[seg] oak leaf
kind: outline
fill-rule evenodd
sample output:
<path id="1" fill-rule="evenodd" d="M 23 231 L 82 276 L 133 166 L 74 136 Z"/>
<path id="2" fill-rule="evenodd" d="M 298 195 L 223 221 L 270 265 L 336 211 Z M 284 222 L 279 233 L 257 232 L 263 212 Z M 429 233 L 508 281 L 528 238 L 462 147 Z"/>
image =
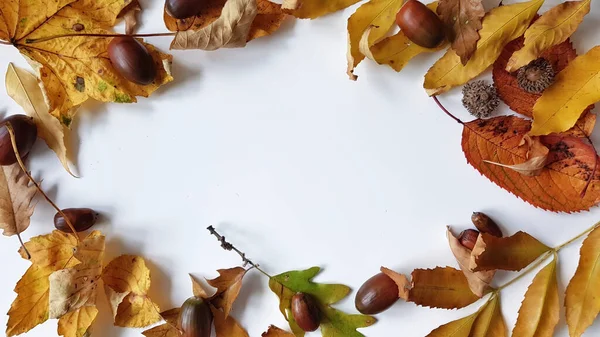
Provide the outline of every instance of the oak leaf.
<path id="1" fill-rule="evenodd" d="M 54 37 L 62 35 L 85 34 L 110 34 L 118 14 L 132 0 L 66 0 L 54 1 L 47 5 L 36 1 L 21 2 L 19 7 L 12 1 L 3 1 L 0 5 L 0 35 L 8 39 L 31 64 L 42 82 L 50 112 L 66 126 L 70 125 L 78 107 L 90 98 L 105 102 L 131 103 L 136 101 L 136 96 L 148 96 L 164 84 L 173 80 L 170 74 L 171 56 L 158 52 L 153 46 L 145 44 L 157 65 L 157 77 L 151 85 L 141 86 L 128 81 L 116 72 L 108 58 L 107 49 L 111 39 L 104 37 L 78 36 Z"/>
<path id="2" fill-rule="evenodd" d="M 176 308 L 161 312 L 162 318 L 167 322 L 142 332 L 143 335 L 147 337 L 177 337 L 181 336 L 181 333 L 177 327 L 180 308 Z"/>
<path id="3" fill-rule="evenodd" d="M 481 0 L 440 0 L 437 12 L 441 19 L 447 27 L 451 27 L 448 35 L 452 48 L 460 58 L 463 65 L 465 66 L 477 48 L 477 42 L 480 38 L 479 31 L 482 27 L 482 19 L 485 15 L 485 11 Z"/>
<path id="4" fill-rule="evenodd" d="M 408 301 L 409 292 L 411 287 L 412 287 L 411 283 L 406 276 L 384 267 L 380 267 L 380 271 L 389 277 L 397 284 L 398 288 L 398 297 L 406 301 Z"/>
<path id="5" fill-rule="evenodd" d="M 55 152 L 61 163 L 68 173 L 74 176 L 69 167 L 65 142 L 65 128 L 55 117 L 50 114 L 48 106 L 45 101 L 43 92 L 38 83 L 38 79 L 31 73 L 23 69 L 16 67 L 10 62 L 8 68 L 6 75 L 5 84 L 8 95 L 18 104 L 22 107 L 26 114 L 33 118 L 37 127 L 38 132 L 38 136 L 44 140 L 49 148 Z"/>
<path id="6" fill-rule="evenodd" d="M 321 330 L 323 337 L 345 336 L 346 337 L 365 337 L 355 329 L 370 326 L 376 322 L 375 318 L 367 315 L 350 315 L 331 307 L 330 305 L 338 302 L 347 296 L 350 292 L 350 288 L 344 285 L 338 284 L 323 284 L 311 282 L 312 280 L 320 271 L 320 267 L 312 267 L 312 268 L 300 271 L 290 271 L 271 277 L 269 281 L 269 287 L 280 299 L 280 310 L 289 323 L 292 330 L 297 337 L 304 337 L 304 332 L 297 325 L 291 313 L 291 299 L 298 292 L 302 292 L 310 295 L 316 300 L 323 315 L 324 319 L 321 324 Z"/>
<path id="7" fill-rule="evenodd" d="M 574 137 L 553 135 L 541 137 L 542 143 L 550 149 L 548 163 L 539 176 L 528 177 L 506 168 L 485 163 L 484 159 L 511 165 L 526 161 L 526 149 L 519 146 L 521 138 L 530 130 L 531 122 L 514 116 L 502 116 L 484 120 L 475 120 L 464 124 L 462 140 L 462 148 L 469 163 L 482 174 L 498 185 L 536 207 L 557 212 L 574 212 L 588 209 L 600 202 L 600 176 L 595 168 L 597 156 L 593 148 L 582 139 Z M 585 191 L 585 195 L 580 195 Z"/>
<path id="8" fill-rule="evenodd" d="M 545 253 L 551 249 L 532 236 L 524 232 L 520 231 L 511 236 L 499 238 L 486 233 L 481 233 L 478 238 L 472 253 L 469 268 L 475 271 L 500 269 L 505 270 L 518 271 L 524 268 Z"/>
<path id="9" fill-rule="evenodd" d="M 476 296 L 482 297 L 491 289 L 490 284 L 494 277 L 496 272 L 495 270 L 475 272 L 469 269 L 469 265 L 471 257 L 471 250 L 463 246 L 450 230 L 449 226 L 447 229 L 447 236 L 450 248 L 467 280 L 471 290 Z"/>
<path id="10" fill-rule="evenodd" d="M 224 312 L 218 309 L 211 305 L 211 310 L 213 315 L 216 337 L 248 337 L 247 331 L 241 327 L 237 321 L 231 316 L 226 315 Z"/>
<path id="11" fill-rule="evenodd" d="M 507 63 L 506 70 L 509 72 L 513 72 L 526 65 L 537 58 L 546 50 L 551 47 L 566 41 L 576 30 L 586 14 L 589 13 L 591 0 L 582 0 L 580 1 L 567 1 L 556 6 L 545 13 L 528 28 L 524 35 L 524 47 L 514 53 Z"/>
<path id="12" fill-rule="evenodd" d="M 226 318 L 229 316 L 234 302 L 239 294 L 242 286 L 242 281 L 247 271 L 245 268 L 239 267 L 228 269 L 222 269 L 218 270 L 220 276 L 211 280 L 207 280 L 208 284 L 217 289 L 216 293 L 210 298 L 210 302 L 218 309 L 222 309 Z"/>
<path id="13" fill-rule="evenodd" d="M 329 0 L 325 1 L 321 0 L 283 0 L 282 8 L 285 12 L 298 18 L 307 19 L 312 19 L 344 9 L 360 1 L 361 0 Z"/>
<path id="14" fill-rule="evenodd" d="M 513 336 L 531 337 L 552 337 L 556 326 L 559 320 L 559 315 L 560 309 L 556 270 L 557 259 L 555 257 L 549 264 L 539 271 L 533 280 L 526 293 L 520 309 L 516 324 L 512 333 Z"/>
<path id="15" fill-rule="evenodd" d="M 532 0 L 527 2 L 497 7 L 489 12 L 483 19 L 482 28 L 479 32 L 480 38 L 477 44 L 477 49 L 467 64 L 462 66 L 461 60 L 454 50 L 450 50 L 430 68 L 425 77 L 424 87 L 430 96 L 436 95 L 447 91 L 456 86 L 464 84 L 484 71 L 497 59 L 506 44 L 522 35 L 525 31 L 528 23 L 532 20 L 545 0 Z"/>
<path id="16" fill-rule="evenodd" d="M 600 281 L 600 228 L 596 227 L 588 236 L 584 241 L 580 251 L 580 257 L 576 272 L 567 287 L 565 296 L 566 320 L 569 330 L 570 337 L 580 337 L 585 331 L 594 321 L 600 311 L 600 289 L 597 285 Z"/>
<path id="17" fill-rule="evenodd" d="M 31 185 L 29 180 L 17 163 L 10 166 L 2 166 L 0 169 L 0 227 L 3 231 L 3 235 L 8 236 L 18 235 L 27 229 L 30 224 L 30 219 L 34 211 L 35 205 L 32 200 L 37 192 L 36 186 Z"/>
<path id="18" fill-rule="evenodd" d="M 102 275 L 102 279 L 104 282 L 106 295 L 109 299 L 113 315 L 115 325 L 125 327 L 144 327 L 157 322 L 161 320 L 159 307 L 147 296 L 150 286 L 151 281 L 150 276 L 150 271 L 147 267 L 143 258 L 138 256 L 128 255 L 123 255 L 112 260 L 104 269 Z"/>
<path id="19" fill-rule="evenodd" d="M 436 308 L 452 309 L 461 308 L 473 303 L 480 298 L 471 291 L 468 282 L 462 271 L 449 267 L 439 267 L 432 269 L 415 269 L 412 273 L 412 287 L 409 292 L 409 301 L 422 306 Z"/>
<path id="20" fill-rule="evenodd" d="M 271 325 L 266 332 L 262 333 L 261 337 L 292 337 L 296 336 L 294 334 L 281 329 L 273 325 Z"/>

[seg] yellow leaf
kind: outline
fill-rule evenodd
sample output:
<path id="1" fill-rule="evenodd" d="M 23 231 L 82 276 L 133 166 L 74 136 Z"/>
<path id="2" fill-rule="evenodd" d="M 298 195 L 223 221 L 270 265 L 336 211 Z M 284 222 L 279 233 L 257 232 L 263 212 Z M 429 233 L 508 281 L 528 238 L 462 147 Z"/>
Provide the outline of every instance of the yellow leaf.
<path id="1" fill-rule="evenodd" d="M 527 2 L 501 6 L 490 11 L 483 19 L 482 28 L 479 32 L 480 38 L 477 44 L 477 49 L 467 64 L 463 66 L 460 58 L 454 50 L 448 50 L 444 56 L 434 64 L 425 77 L 424 87 L 430 96 L 436 95 L 447 91 L 454 87 L 464 84 L 484 71 L 497 59 L 505 45 L 523 34 L 541 6 L 545 0 L 533 0 Z"/>
<path id="2" fill-rule="evenodd" d="M 589 13 L 591 0 L 584 0 L 580 1 L 567 1 L 556 6 L 545 13 L 528 28 L 524 35 L 525 39 L 523 47 L 512 55 L 507 64 L 506 71 L 513 72 L 528 64 L 539 57 L 546 50 L 567 40 L 576 30 L 586 14 Z"/>
<path id="3" fill-rule="evenodd" d="M 450 322 L 439 327 L 434 330 L 425 337 L 469 337 L 473 324 L 477 318 L 478 312 L 460 319 Z"/>
<path id="4" fill-rule="evenodd" d="M 58 266 L 56 270 L 63 269 L 65 265 L 69 264 L 73 265 L 78 262 L 73 255 L 78 243 L 76 238 L 72 235 L 55 230 L 50 234 L 34 237 L 30 239 L 30 241 L 25 243 L 25 246 L 32 256 L 30 260 L 33 264 L 44 267 L 48 266 L 53 267 Z M 27 258 L 25 253 L 21 248 L 20 253 L 22 257 Z"/>
<path id="5" fill-rule="evenodd" d="M 543 92 L 542 96 L 536 101 L 533 110 L 533 121 L 530 135 L 544 135 L 563 132 L 573 127 L 581 115 L 588 106 L 600 100 L 600 61 L 600 45 L 570 62 L 566 68 L 557 75 L 553 84 Z"/>
<path id="6" fill-rule="evenodd" d="M 266 332 L 262 333 L 261 337 L 292 337 L 296 336 L 294 334 L 281 329 L 273 325 L 271 325 Z"/>
<path id="7" fill-rule="evenodd" d="M 372 46 L 379 40 L 385 36 L 395 21 L 395 17 L 404 2 L 401 0 L 371 0 L 358 8 L 354 14 L 348 20 L 348 52 L 347 56 L 348 62 L 348 67 L 347 72 L 352 80 L 356 80 L 357 76 L 353 74 L 354 68 L 366 57 L 360 52 L 359 45 L 364 32 L 370 28 L 370 32 L 368 35 L 368 47 Z"/>
<path id="8" fill-rule="evenodd" d="M 569 328 L 569 333 L 571 337 L 580 337 L 585 331 L 594 321 L 600 311 L 600 287 L 597 286 L 600 282 L 600 228 L 595 228 L 584 241 L 580 251 L 580 259 L 577 269 L 566 290 L 565 300 L 566 314 L 566 321 Z"/>
<path id="9" fill-rule="evenodd" d="M 312 19 L 338 11 L 350 6 L 360 1 L 361 0 L 329 0 L 325 1 L 321 0 L 283 0 L 282 9 L 287 13 L 296 17 L 305 19 L 308 18 Z"/>
<path id="10" fill-rule="evenodd" d="M 472 327 L 470 337 L 505 337 L 507 334 L 507 329 L 500 308 L 500 300 L 499 296 L 494 296 L 479 313 Z"/>
<path id="11" fill-rule="evenodd" d="M 147 337 L 177 337 L 182 336 L 178 328 L 176 328 L 180 311 L 180 308 L 175 308 L 162 312 L 161 315 L 166 322 L 166 323 L 160 325 L 152 328 L 141 333 Z"/>
<path id="12" fill-rule="evenodd" d="M 212 280 L 207 280 L 208 284 L 218 289 L 215 295 L 211 297 L 211 303 L 217 308 L 223 310 L 225 317 L 229 316 L 234 302 L 239 294 L 242 286 L 242 280 L 248 270 L 241 267 L 234 268 L 217 270 L 220 276 Z"/>
<path id="13" fill-rule="evenodd" d="M 95 320 L 98 313 L 96 306 L 84 306 L 74 311 L 66 314 L 59 319 L 58 324 L 58 335 L 66 337 L 84 337 Z"/>
<path id="14" fill-rule="evenodd" d="M 249 337 L 247 331 L 241 327 L 237 321 L 231 316 L 226 316 L 224 312 L 211 306 L 213 314 L 216 337 Z"/>
<path id="15" fill-rule="evenodd" d="M 526 337 L 552 337 L 556 326 L 559 320 L 559 298 L 556 274 L 556 257 L 549 264 L 539 271 L 533 280 L 526 293 L 520 309 L 516 324 L 513 332 L 513 336 Z"/>
<path id="16" fill-rule="evenodd" d="M 30 218 L 34 211 L 35 205 L 31 203 L 37 191 L 36 187 L 30 184 L 29 180 L 17 163 L 10 166 L 2 166 L 0 170 L 0 227 L 3 231 L 3 235 L 7 236 L 18 235 L 27 229 L 30 224 Z"/>
<path id="17" fill-rule="evenodd" d="M 413 302 L 418 305 L 430 307 L 450 309 L 461 308 L 477 301 L 480 298 L 471 292 L 467 279 L 461 271 L 450 267 L 439 267 L 432 269 L 417 269 L 412 272 L 412 287 L 409 292 L 409 301 Z"/>
<path id="18" fill-rule="evenodd" d="M 506 270 L 518 271 L 527 266 L 543 254 L 547 252 L 551 249 L 527 233 L 520 231 L 509 237 L 499 238 L 486 233 L 481 233 L 472 252 L 469 268 L 474 271 L 499 269 Z"/>

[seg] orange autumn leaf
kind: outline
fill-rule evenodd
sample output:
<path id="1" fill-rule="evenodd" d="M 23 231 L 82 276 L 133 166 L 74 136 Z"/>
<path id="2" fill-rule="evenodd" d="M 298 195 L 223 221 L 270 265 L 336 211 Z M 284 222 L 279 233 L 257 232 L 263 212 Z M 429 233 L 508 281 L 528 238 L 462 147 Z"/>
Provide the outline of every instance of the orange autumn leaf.
<path id="1" fill-rule="evenodd" d="M 267 331 L 263 333 L 262 333 L 261 337 L 293 337 L 296 336 L 292 333 L 281 329 L 273 325 L 271 325 Z"/>
<path id="2" fill-rule="evenodd" d="M 551 249 L 532 236 L 524 232 L 520 231 L 511 236 L 499 238 L 486 233 L 481 233 L 472 252 L 469 268 L 475 271 L 500 269 L 505 270 L 518 271 L 527 266 L 543 254 L 547 252 Z"/>
<path id="3" fill-rule="evenodd" d="M 438 267 L 433 269 L 415 269 L 412 273 L 412 287 L 409 291 L 408 301 L 413 302 L 418 305 L 435 308 L 455 309 L 464 307 L 478 300 L 480 298 L 470 290 L 469 284 L 462 271 L 449 267 Z"/>
<path id="4" fill-rule="evenodd" d="M 234 268 L 217 270 L 220 276 L 211 280 L 207 280 L 208 284 L 218 289 L 215 295 L 211 297 L 210 302 L 217 308 L 223 310 L 225 317 L 229 316 L 231 310 L 234 302 L 239 294 L 242 286 L 242 281 L 247 271 L 247 270 L 241 267 L 236 267 Z"/>

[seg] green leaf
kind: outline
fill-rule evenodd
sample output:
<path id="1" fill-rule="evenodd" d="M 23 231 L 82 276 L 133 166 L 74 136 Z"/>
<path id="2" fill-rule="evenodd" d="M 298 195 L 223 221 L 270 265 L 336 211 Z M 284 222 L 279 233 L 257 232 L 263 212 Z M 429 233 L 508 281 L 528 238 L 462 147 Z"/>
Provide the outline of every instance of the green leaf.
<path id="1" fill-rule="evenodd" d="M 290 271 L 272 277 L 269 282 L 269 287 L 280 299 L 280 310 L 289 323 L 292 330 L 297 337 L 304 337 L 304 332 L 298 327 L 291 314 L 291 300 L 294 295 L 299 292 L 311 295 L 316 301 L 323 316 L 321 324 L 321 332 L 324 337 L 361 337 L 365 336 L 355 329 L 370 326 L 376 322 L 375 318 L 370 316 L 357 314 L 351 315 L 331 307 L 330 305 L 335 303 L 346 297 L 350 292 L 350 288 L 344 285 L 338 284 L 323 284 L 312 282 L 312 280 L 320 271 L 320 267 L 313 267 L 309 269 L 300 271 Z"/>

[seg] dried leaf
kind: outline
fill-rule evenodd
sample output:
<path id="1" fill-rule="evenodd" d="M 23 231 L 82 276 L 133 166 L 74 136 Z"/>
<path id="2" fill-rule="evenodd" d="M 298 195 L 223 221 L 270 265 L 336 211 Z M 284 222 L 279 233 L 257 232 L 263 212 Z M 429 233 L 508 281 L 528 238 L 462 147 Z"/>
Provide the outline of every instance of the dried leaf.
<path id="1" fill-rule="evenodd" d="M 207 280 L 208 284 L 218 289 L 217 290 L 216 294 L 211 297 L 210 301 L 217 309 L 222 309 L 226 318 L 229 316 L 234 302 L 239 294 L 242 286 L 242 281 L 247 271 L 247 270 L 241 267 L 236 267 L 229 269 L 222 269 L 218 270 L 220 276 L 211 280 Z"/>
<path id="2" fill-rule="evenodd" d="M 171 49 L 191 49 L 214 50 L 221 48 L 227 48 L 244 47 L 247 42 L 251 26 L 257 14 L 257 5 L 256 0 L 227 0 L 220 17 L 209 25 L 196 31 L 192 30 L 181 31 L 177 32 L 171 45 Z"/>
<path id="3" fill-rule="evenodd" d="M 370 30 L 366 36 L 367 42 L 367 49 L 385 36 L 395 22 L 396 15 L 402 6 L 403 0 L 371 0 L 358 8 L 354 14 L 348 20 L 348 52 L 347 57 L 348 65 L 347 72 L 351 80 L 356 80 L 357 76 L 353 72 L 355 67 L 366 57 L 361 52 L 359 48 L 360 41 L 365 31 Z"/>
<path id="4" fill-rule="evenodd" d="M 540 270 L 533 280 L 526 293 L 520 309 L 516 324 L 512 334 L 513 336 L 532 337 L 552 337 L 556 326 L 559 320 L 559 299 L 556 270 L 556 266 L 557 262 L 555 257 L 547 266 Z"/>
<path id="5" fill-rule="evenodd" d="M 394 271 L 384 267 L 380 267 L 380 271 L 385 274 L 393 280 L 397 285 L 399 289 L 398 293 L 400 298 L 406 301 L 408 301 L 409 292 L 411 287 L 411 283 L 405 275 L 397 273 Z"/>
<path id="6" fill-rule="evenodd" d="M 35 205 L 32 201 L 37 191 L 36 187 L 30 184 L 29 180 L 17 163 L 10 166 L 2 166 L 0 170 L 0 228 L 5 236 L 11 236 L 19 234 L 26 230 L 30 224 L 30 219 L 34 211 Z"/>
<path id="7" fill-rule="evenodd" d="M 222 311 L 211 306 L 211 311 L 213 312 L 213 316 L 216 335 L 216 337 L 248 337 L 247 331 L 241 327 L 237 321 L 232 316 L 228 316 Z"/>
<path id="8" fill-rule="evenodd" d="M 105 268 L 102 274 L 102 280 L 104 281 L 105 291 L 111 303 L 111 307 L 116 326 L 129 327 L 144 327 L 162 320 L 159 307 L 148 298 L 147 293 L 150 287 L 150 271 L 146 266 L 144 259 L 138 256 L 127 255 L 123 255 L 112 260 Z"/>
<path id="9" fill-rule="evenodd" d="M 479 299 L 470 289 L 467 279 L 461 271 L 450 267 L 438 267 L 433 269 L 415 269 L 412 273 L 412 287 L 409 292 L 409 301 L 425 307 L 452 309 L 461 308 L 473 303 Z"/>
<path id="10" fill-rule="evenodd" d="M 139 13 L 142 9 L 140 5 L 138 0 L 132 0 L 121 12 L 118 17 L 124 18 L 125 22 L 125 34 L 130 35 L 134 34 L 136 30 L 138 25 L 138 21 L 137 17 Z"/>
<path id="11" fill-rule="evenodd" d="M 203 286 L 197 281 L 195 277 L 193 277 L 190 273 L 190 277 L 192 284 L 192 291 L 194 296 L 205 299 L 208 299 L 209 297 L 206 292 Z"/>
<path id="12" fill-rule="evenodd" d="M 285 13 L 292 15 L 298 18 L 307 19 L 312 19 L 338 11 L 348 7 L 358 2 L 360 0 L 329 0 L 325 1 L 321 0 L 283 0 L 282 8 Z"/>
<path id="13" fill-rule="evenodd" d="M 262 333 L 261 337 L 292 337 L 296 336 L 294 334 L 281 329 L 273 325 L 270 325 L 268 331 Z"/>
<path id="14" fill-rule="evenodd" d="M 450 248 L 467 280 L 470 288 L 473 293 L 479 297 L 482 297 L 491 289 L 490 284 L 494 277 L 496 272 L 495 270 L 474 272 L 469 269 L 469 265 L 471 257 L 471 250 L 463 246 L 453 234 L 448 226 L 447 231 L 447 237 L 449 242 Z"/>
<path id="15" fill-rule="evenodd" d="M 575 32 L 585 15 L 589 14 L 591 0 L 584 0 L 580 1 L 567 1 L 556 6 L 545 13 L 529 27 L 524 36 L 525 40 L 524 47 L 514 53 L 508 62 L 506 69 L 509 72 L 513 72 L 526 65 L 537 58 L 546 50 L 551 47 L 564 42 Z"/>
<path id="16" fill-rule="evenodd" d="M 425 77 L 424 87 L 430 96 L 445 92 L 456 86 L 464 84 L 484 71 L 497 59 L 506 44 L 522 35 L 525 31 L 528 23 L 532 20 L 545 0 L 533 0 L 526 2 L 497 7 L 489 12 L 483 19 L 482 28 L 479 32 L 480 38 L 477 44 L 477 49 L 466 66 L 461 64 L 461 60 L 454 50 L 450 50 L 439 60 L 429 70 Z"/>
<path id="17" fill-rule="evenodd" d="M 473 250 L 469 267 L 474 271 L 499 269 L 504 270 L 518 271 L 527 266 L 538 258 L 543 254 L 551 250 L 551 248 L 545 245 L 532 236 L 524 232 L 520 231 L 509 237 L 499 238 L 486 233 L 480 234 Z"/>
<path id="18" fill-rule="evenodd" d="M 179 316 L 180 308 L 174 308 L 161 313 L 162 318 L 167 322 L 142 332 L 143 335 L 147 337 L 180 337 L 181 335 L 180 331 L 176 328 Z"/>
<path id="19" fill-rule="evenodd" d="M 66 314 L 59 319 L 58 324 L 58 335 L 66 337 L 80 337 L 89 336 L 89 329 L 97 317 L 98 309 L 94 306 L 85 306 Z"/>
<path id="20" fill-rule="evenodd" d="M 600 311 L 600 288 L 597 286 L 600 281 L 600 228 L 595 228 L 584 241 L 580 251 L 580 257 L 577 269 L 566 290 L 565 298 L 566 316 L 566 320 L 569 330 L 570 337 L 580 337 L 585 331 L 594 321 Z"/>
<path id="21" fill-rule="evenodd" d="M 527 161 L 518 164 L 508 165 L 486 160 L 483 162 L 496 165 L 511 169 L 525 176 L 536 176 L 540 175 L 547 162 L 549 150 L 541 141 L 539 137 L 532 137 L 528 135 L 524 135 L 522 143 L 525 142 L 528 149 L 527 152 Z"/>
<path id="22" fill-rule="evenodd" d="M 479 31 L 482 27 L 482 19 L 485 15 L 485 11 L 481 0 L 440 0 L 437 12 L 446 26 L 452 28 L 449 32 L 449 39 L 452 44 L 452 48 L 460 58 L 462 65 L 466 65 L 468 61 L 476 50 L 477 46 L 477 42 L 480 38 Z"/>
<path id="23" fill-rule="evenodd" d="M 175 19 L 168 14 L 165 6 L 164 15 L 164 21 L 167 28 L 171 31 L 175 31 L 198 30 L 203 28 L 215 21 L 221 16 L 222 10 L 227 0 L 205 0 L 201 10 L 196 16 L 184 19 Z"/>
<path id="24" fill-rule="evenodd" d="M 600 63 L 596 61 L 600 56 L 600 46 L 592 49 L 584 55 L 578 57 L 556 76 L 555 81 L 550 87 L 545 90 L 534 106 L 532 127 L 530 135 L 544 135 L 566 131 L 572 128 L 588 106 L 600 100 Z"/>
<path id="25" fill-rule="evenodd" d="M 38 134 L 46 143 L 49 148 L 55 152 L 61 163 L 68 173 L 74 176 L 69 167 L 64 137 L 65 129 L 57 119 L 49 113 L 49 109 L 44 99 L 44 95 L 36 77 L 26 70 L 16 67 L 11 63 L 9 63 L 5 82 L 7 93 L 18 104 L 22 107 L 26 114 L 34 118 L 38 130 Z"/>

